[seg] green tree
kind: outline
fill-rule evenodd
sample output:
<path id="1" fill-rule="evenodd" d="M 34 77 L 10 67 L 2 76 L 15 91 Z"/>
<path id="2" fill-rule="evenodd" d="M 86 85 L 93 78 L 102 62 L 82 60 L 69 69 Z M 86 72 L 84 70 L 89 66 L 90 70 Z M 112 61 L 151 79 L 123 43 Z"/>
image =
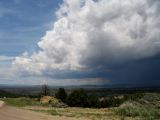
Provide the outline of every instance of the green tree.
<path id="1" fill-rule="evenodd" d="M 86 92 L 82 89 L 78 90 L 74 90 L 68 97 L 67 100 L 67 104 L 72 107 L 88 107 L 89 105 L 88 96 Z"/>
<path id="2" fill-rule="evenodd" d="M 94 108 L 99 108 L 100 106 L 99 102 L 98 97 L 94 95 L 90 95 L 89 97 L 88 95 L 88 104 L 89 106 L 87 107 Z"/>
<path id="3" fill-rule="evenodd" d="M 67 94 L 64 88 L 59 88 L 58 92 L 55 94 L 57 98 L 61 100 L 62 102 L 66 102 Z"/>

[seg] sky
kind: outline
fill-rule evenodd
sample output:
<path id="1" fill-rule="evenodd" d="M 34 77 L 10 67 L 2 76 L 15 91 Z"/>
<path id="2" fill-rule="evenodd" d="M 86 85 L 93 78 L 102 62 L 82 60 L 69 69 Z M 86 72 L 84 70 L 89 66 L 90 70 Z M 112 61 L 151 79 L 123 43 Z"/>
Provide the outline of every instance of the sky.
<path id="1" fill-rule="evenodd" d="M 0 0 L 0 84 L 38 85 L 46 82 L 51 85 L 128 85 L 139 86 L 160 85 L 160 14 L 160 0 L 78 0 Z"/>

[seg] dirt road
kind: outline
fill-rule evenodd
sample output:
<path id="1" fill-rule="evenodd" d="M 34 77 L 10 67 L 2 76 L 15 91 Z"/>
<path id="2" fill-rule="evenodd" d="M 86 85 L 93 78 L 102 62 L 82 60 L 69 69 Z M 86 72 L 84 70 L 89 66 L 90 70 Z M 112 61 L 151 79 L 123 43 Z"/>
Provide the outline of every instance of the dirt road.
<path id="1" fill-rule="evenodd" d="M 0 108 L 3 107 L 4 103 L 3 101 L 0 101 Z"/>
<path id="2" fill-rule="evenodd" d="M 0 108 L 0 120 L 79 120 L 76 118 L 64 117 L 56 116 L 52 116 L 47 114 L 36 112 L 31 111 L 17 108 L 9 106 L 4 105 L 4 106 Z"/>

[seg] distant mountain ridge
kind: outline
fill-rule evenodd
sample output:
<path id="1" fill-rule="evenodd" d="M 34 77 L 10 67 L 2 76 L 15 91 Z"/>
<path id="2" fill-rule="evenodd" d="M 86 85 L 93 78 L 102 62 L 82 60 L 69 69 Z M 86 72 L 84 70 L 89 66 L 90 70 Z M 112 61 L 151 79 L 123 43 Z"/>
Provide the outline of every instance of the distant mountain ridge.
<path id="1" fill-rule="evenodd" d="M 61 88 L 59 87 L 68 88 L 160 88 L 160 85 L 137 85 L 133 84 L 135 85 L 131 84 L 106 84 L 102 85 L 65 85 L 67 86 L 63 85 L 64 86 L 56 85 L 48 85 L 49 87 L 56 88 Z M 44 85 L 20 85 L 16 84 L 18 85 L 14 84 L 16 85 L 6 84 L 0 84 L 0 89 L 2 88 L 6 88 L 10 87 L 8 88 L 12 87 L 14 88 L 33 87 L 40 88 Z"/>

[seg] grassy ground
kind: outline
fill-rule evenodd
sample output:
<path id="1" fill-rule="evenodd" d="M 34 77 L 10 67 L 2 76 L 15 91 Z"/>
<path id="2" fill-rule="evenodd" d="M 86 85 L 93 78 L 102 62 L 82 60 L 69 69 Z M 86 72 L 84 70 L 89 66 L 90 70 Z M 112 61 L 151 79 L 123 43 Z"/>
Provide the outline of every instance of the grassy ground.
<path id="1" fill-rule="evenodd" d="M 13 106 L 20 107 L 33 106 L 37 106 L 41 105 L 39 102 L 34 100 L 35 99 L 25 98 L 6 98 L 1 100 L 5 101 L 6 104 Z"/>
<path id="2" fill-rule="evenodd" d="M 40 112 L 45 112 L 52 115 L 57 116 L 75 117 L 76 118 L 87 118 L 93 120 L 119 120 L 119 116 L 114 114 L 114 112 L 110 109 L 96 109 L 84 108 L 86 109 L 82 108 L 74 108 L 68 107 L 70 108 L 55 108 L 48 110 L 41 110 L 43 109 L 39 110 L 33 109 L 32 110 Z"/>

